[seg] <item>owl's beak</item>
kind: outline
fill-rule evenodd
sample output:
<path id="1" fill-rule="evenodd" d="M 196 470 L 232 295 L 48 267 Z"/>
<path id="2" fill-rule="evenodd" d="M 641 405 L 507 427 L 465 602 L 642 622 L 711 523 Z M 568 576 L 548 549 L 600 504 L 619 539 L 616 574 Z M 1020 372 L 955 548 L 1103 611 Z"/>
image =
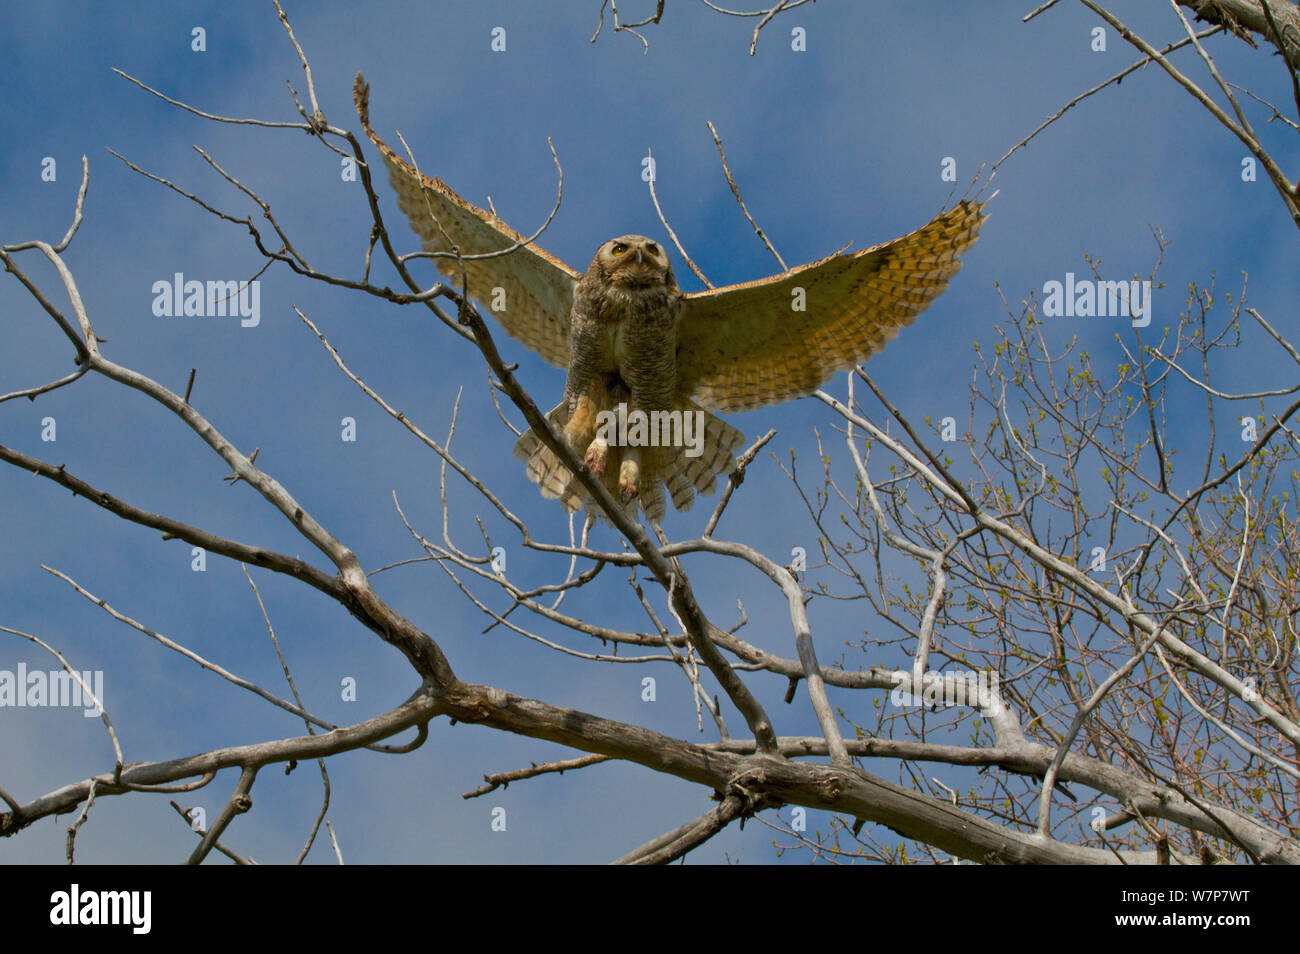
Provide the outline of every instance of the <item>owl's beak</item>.
<path id="1" fill-rule="evenodd" d="M 643 263 L 643 254 L 642 250 L 638 248 L 636 251 L 636 260 L 638 264 Z"/>

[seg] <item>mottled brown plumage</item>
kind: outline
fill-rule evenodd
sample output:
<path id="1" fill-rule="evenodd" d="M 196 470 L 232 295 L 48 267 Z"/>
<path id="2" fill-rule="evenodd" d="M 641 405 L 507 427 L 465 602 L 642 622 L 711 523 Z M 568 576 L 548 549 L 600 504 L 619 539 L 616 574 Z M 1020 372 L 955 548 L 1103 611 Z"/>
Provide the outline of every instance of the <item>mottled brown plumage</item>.
<path id="1" fill-rule="evenodd" d="M 645 236 L 626 235 L 602 244 L 584 275 L 532 244 L 493 214 L 467 203 L 438 179 L 425 177 L 389 149 L 369 127 L 367 87 L 358 75 L 354 95 L 364 129 L 383 156 L 398 202 L 428 252 L 447 252 L 454 246 L 462 256 L 511 250 L 493 258 L 462 260 L 469 296 L 485 303 L 504 296 L 505 307 L 491 311 L 510 335 L 568 373 L 564 400 L 547 417 L 592 471 L 635 512 L 638 503 L 652 521 L 663 517 L 665 487 L 676 509 L 683 510 L 731 470 L 744 435 L 709 412 L 748 410 L 806 395 L 824 384 L 832 375 L 872 356 L 929 305 L 961 267 L 959 256 L 974 244 L 985 216 L 980 203 L 966 199 L 907 236 L 861 251 L 835 255 L 761 280 L 690 294 L 680 293 L 664 248 Z M 597 416 L 620 405 L 643 413 L 700 412 L 702 439 L 697 457 L 676 446 L 626 446 L 602 439 Z M 559 498 L 571 513 L 586 501 L 581 484 L 530 430 L 514 447 L 545 497 Z M 434 259 L 440 272 L 462 279 L 462 266 L 453 255 Z"/>

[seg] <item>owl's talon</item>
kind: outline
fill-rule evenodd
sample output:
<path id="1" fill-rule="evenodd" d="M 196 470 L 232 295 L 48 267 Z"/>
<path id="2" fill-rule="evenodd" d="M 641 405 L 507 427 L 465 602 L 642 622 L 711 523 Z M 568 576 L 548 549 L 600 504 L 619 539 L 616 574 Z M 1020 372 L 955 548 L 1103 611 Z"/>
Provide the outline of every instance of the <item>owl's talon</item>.
<path id="1" fill-rule="evenodd" d="M 584 463 L 590 470 L 594 476 L 600 477 L 604 475 L 606 469 L 608 449 L 608 443 L 600 438 L 595 438 L 587 448 L 584 459 Z"/>
<path id="2" fill-rule="evenodd" d="M 628 456 L 622 462 L 619 472 L 618 490 L 622 502 L 626 503 L 639 493 L 639 463 L 634 449 L 629 449 Z"/>

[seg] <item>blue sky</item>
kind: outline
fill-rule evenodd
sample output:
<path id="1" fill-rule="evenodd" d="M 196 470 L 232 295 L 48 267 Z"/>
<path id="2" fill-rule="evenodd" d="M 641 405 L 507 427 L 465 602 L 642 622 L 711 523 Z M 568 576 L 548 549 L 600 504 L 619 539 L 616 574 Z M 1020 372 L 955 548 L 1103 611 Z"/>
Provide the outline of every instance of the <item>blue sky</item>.
<path id="1" fill-rule="evenodd" d="M 750 210 L 790 264 L 897 236 L 925 223 L 950 197 L 939 162 L 955 157 L 961 187 L 1072 97 L 1136 58 L 1112 32 L 1105 53 L 1090 50 L 1091 14 L 1071 2 L 1023 25 L 1030 3 L 815 3 L 776 19 L 748 56 L 751 23 L 671 0 L 663 24 L 645 29 L 650 46 L 607 28 L 593 45 L 597 2 L 294 4 L 285 6 L 313 68 L 318 98 L 330 124 L 360 130 L 350 101 L 354 73 L 366 73 L 375 128 L 392 143 L 399 128 L 426 170 L 530 234 L 555 200 L 549 136 L 564 167 L 564 204 L 539 244 L 581 270 L 604 238 L 630 232 L 664 237 L 639 172 L 648 149 L 657 157 L 657 195 L 679 238 L 716 285 L 775 271 L 728 190 L 705 121 L 714 121 Z M 297 121 L 285 80 L 306 96 L 301 69 L 269 2 L 5 5 L 0 11 L 0 58 L 9 65 L 9 94 L 0 101 L 0 243 L 63 236 L 86 154 L 92 172 L 83 226 L 66 256 L 108 356 L 181 392 L 195 367 L 194 406 L 284 485 L 371 568 L 420 555 L 393 509 L 392 493 L 426 533 L 439 534 L 438 462 L 344 378 L 290 306 L 302 308 L 367 382 L 441 440 L 458 390 L 465 389 L 453 452 L 551 540 L 567 537 L 562 512 L 527 482 L 487 394 L 482 358 L 424 312 L 314 283 L 275 266 L 261 276 L 261 325 L 153 316 L 151 286 L 180 272 L 202 280 L 250 278 L 263 264 L 244 232 L 127 169 L 107 148 L 238 216 L 261 213 L 194 153 L 195 144 L 270 202 L 300 251 L 319 270 L 356 276 L 367 244 L 368 212 L 359 186 L 341 178 L 338 157 L 301 132 L 218 125 L 173 108 L 110 72 L 115 66 L 181 101 L 223 115 Z M 1015 304 L 1096 257 L 1109 278 L 1147 274 L 1156 260 L 1151 225 L 1169 238 L 1147 341 L 1176 322 L 1189 281 L 1236 289 L 1248 270 L 1252 303 L 1283 328 L 1298 294 L 1293 231 L 1267 181 L 1240 181 L 1241 146 L 1153 66 L 1080 105 L 999 169 L 990 221 L 947 293 L 869 367 L 905 414 L 962 417 L 975 340 L 991 344 L 1005 317 L 994 284 Z M 191 572 L 188 547 L 121 520 L 49 483 L 0 467 L 0 624 L 41 635 L 80 668 L 105 671 L 107 704 L 130 760 L 166 759 L 222 745 L 300 734 L 301 724 L 118 624 L 39 566 L 55 566 L 124 613 L 278 693 L 283 682 L 254 598 L 237 565 L 212 557 L 204 574 Z M 595 862 L 610 859 L 708 809 L 707 792 L 633 766 L 608 764 L 463 801 L 484 775 L 567 754 L 549 744 L 438 720 L 425 747 L 410 757 L 352 753 L 331 760 L 332 819 L 349 862 Z M 0 404 L 0 442 L 53 463 L 141 507 L 323 564 L 254 492 L 222 481 L 229 468 L 168 412 L 106 380 L 89 378 L 35 401 Z M 494 629 L 436 568 L 418 564 L 378 576 L 380 594 L 439 641 L 462 678 L 697 739 L 687 685 L 675 669 L 578 662 Z M 316 592 L 257 570 L 255 578 L 309 708 L 326 718 L 352 723 L 400 703 L 418 684 L 404 660 Z M 66 710 L 0 710 L 0 785 L 23 801 L 112 766 L 102 725 Z M 185 857 L 194 840 L 160 795 L 101 799 L 77 840 L 81 862 L 168 862 Z M 263 861 L 291 861 L 311 824 L 321 789 L 314 765 L 264 771 L 227 842 Z M 0 393 L 54 379 L 72 369 L 68 344 L 12 277 L 0 283 Z M 761 456 L 719 531 L 782 558 L 816 536 L 776 462 Z M 744 600 L 751 642 L 791 657 L 795 652 L 780 594 L 739 564 L 688 561 L 708 613 L 727 626 Z M 815 427 L 839 446 L 827 408 L 811 399 L 731 418 L 750 438 L 777 427 L 773 450 L 815 460 Z M 1268 99 L 1291 101 L 1277 60 L 1216 37 L 1219 67 Z M 813 626 L 824 663 L 873 624 L 859 605 L 813 605 Z M 691 860 L 772 863 L 771 832 L 756 823 L 714 839 Z M 1114 321 L 1058 318 L 1045 332 L 1060 347 L 1076 334 L 1107 365 L 1121 361 Z M 2 862 L 59 862 L 67 818 L 0 842 Z M 500 334 L 497 341 L 541 406 L 558 401 L 563 375 Z M 572 608 L 612 626 L 647 627 L 621 580 Z M 813 731 L 805 696 L 784 707 L 784 679 L 750 677 L 784 735 Z M 1286 386 L 1295 369 L 1246 349 L 1219 383 Z M 1163 6 L 1125 1 L 1114 12 L 1155 41 L 1175 40 L 1182 29 Z M 528 555 L 498 522 L 490 524 L 524 583 L 562 578 L 564 568 Z M 459 542 L 474 545 L 474 516 L 490 509 L 461 482 L 449 488 Z M 0 638 L 0 670 L 52 663 L 26 642 Z M 183 802 L 216 814 L 236 779 L 229 773 Z M 51 269 L 30 252 L 19 260 L 57 302 L 65 300 Z M 712 506 L 667 520 L 670 536 L 696 536 Z M 384 183 L 383 210 L 400 247 L 414 244 Z M 640 702 L 640 679 L 658 678 L 658 703 Z M 494 806 L 508 809 L 507 833 L 488 828 Z M 358 680 L 358 702 L 339 700 L 342 678 Z M 339 440 L 341 418 L 357 419 L 358 441 Z M 791 50 L 791 28 L 807 30 L 807 52 Z M 870 706 L 863 693 L 833 699 L 847 708 Z M 41 441 L 43 418 L 57 421 L 57 442 Z M 622 14 L 637 19 L 654 4 L 628 2 Z M 205 29 L 206 52 L 191 50 L 192 28 Z M 489 48 L 496 26 L 506 29 L 506 51 Z M 58 163 L 56 181 L 41 181 L 46 156 Z M 540 626 L 586 652 L 601 649 Z M 698 287 L 675 256 L 683 286 Z M 321 841 L 310 860 L 331 860 Z"/>

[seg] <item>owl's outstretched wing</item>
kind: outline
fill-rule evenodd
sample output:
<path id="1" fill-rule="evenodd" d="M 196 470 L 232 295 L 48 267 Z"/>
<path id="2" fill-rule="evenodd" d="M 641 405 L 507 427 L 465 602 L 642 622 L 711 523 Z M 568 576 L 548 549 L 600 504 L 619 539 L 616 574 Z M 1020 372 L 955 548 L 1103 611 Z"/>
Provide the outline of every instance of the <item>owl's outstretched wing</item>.
<path id="1" fill-rule="evenodd" d="M 707 409 L 728 412 L 748 410 L 810 394 L 838 372 L 870 357 L 917 317 L 944 289 L 962 265 L 957 258 L 974 244 L 986 215 L 978 202 L 966 199 L 911 234 L 858 252 L 832 256 L 765 279 L 685 295 L 679 324 L 678 383 Z"/>
<path id="2" fill-rule="evenodd" d="M 494 289 L 504 289 L 504 309 L 491 311 L 508 333 L 554 366 L 567 367 L 569 359 L 569 318 L 579 272 L 535 245 L 525 245 L 499 257 L 463 260 L 469 297 L 488 304 L 494 300 Z M 354 102 L 364 130 L 382 155 L 400 206 L 428 252 L 451 252 L 453 241 L 462 256 L 503 250 L 524 242 L 525 238 L 493 214 L 464 200 L 439 179 L 426 177 L 387 146 L 371 128 L 368 111 L 369 88 L 359 73 L 354 84 Z M 452 277 L 459 291 L 460 265 L 454 255 L 432 259 L 441 274 Z"/>

